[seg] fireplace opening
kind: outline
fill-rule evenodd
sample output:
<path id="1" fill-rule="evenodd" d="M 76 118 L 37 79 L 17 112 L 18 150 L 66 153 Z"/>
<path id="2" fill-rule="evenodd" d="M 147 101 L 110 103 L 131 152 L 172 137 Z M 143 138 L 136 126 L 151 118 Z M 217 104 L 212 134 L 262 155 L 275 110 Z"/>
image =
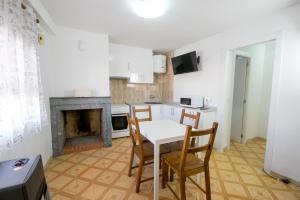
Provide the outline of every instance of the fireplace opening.
<path id="1" fill-rule="evenodd" d="M 64 153 L 70 153 L 87 150 L 93 149 L 102 146 L 101 135 L 101 115 L 102 109 L 84 109 L 82 110 L 66 110 L 62 112 L 62 116 L 63 120 L 62 120 L 64 139 L 65 137 L 64 146 Z"/>

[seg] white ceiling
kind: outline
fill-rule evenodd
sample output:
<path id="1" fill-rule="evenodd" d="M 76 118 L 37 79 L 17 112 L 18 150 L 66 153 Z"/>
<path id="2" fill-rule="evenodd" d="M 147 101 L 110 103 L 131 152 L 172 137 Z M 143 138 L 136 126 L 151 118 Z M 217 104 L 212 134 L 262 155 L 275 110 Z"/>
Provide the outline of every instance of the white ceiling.
<path id="1" fill-rule="evenodd" d="M 175 49 L 196 41 L 202 38 L 219 32 L 225 29 L 251 19 L 266 15 L 294 4 L 299 0 L 168 0 L 168 10 L 164 16 L 154 19 L 146 19 L 138 17 L 134 12 L 130 4 L 131 0 L 42 0 L 42 2 L 52 17 L 56 24 L 101 33 L 107 33 L 110 37 L 110 41 L 118 43 L 159 50 L 168 50 Z"/>

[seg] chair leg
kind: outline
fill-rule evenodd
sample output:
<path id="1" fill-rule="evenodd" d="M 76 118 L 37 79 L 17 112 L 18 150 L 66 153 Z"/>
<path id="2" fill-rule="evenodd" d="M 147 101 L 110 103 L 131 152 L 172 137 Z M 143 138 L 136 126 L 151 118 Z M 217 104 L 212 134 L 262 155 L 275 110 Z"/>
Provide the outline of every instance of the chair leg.
<path id="1" fill-rule="evenodd" d="M 211 194 L 210 181 L 209 166 L 206 166 L 205 169 L 205 180 L 206 196 L 206 200 L 211 200 Z"/>
<path id="2" fill-rule="evenodd" d="M 174 172 L 170 167 L 170 182 L 173 182 L 174 178 Z"/>
<path id="3" fill-rule="evenodd" d="M 136 179 L 136 193 L 140 193 L 139 192 L 141 181 L 142 174 L 143 170 L 144 160 L 140 160 L 139 164 L 138 171 Z"/>
<path id="4" fill-rule="evenodd" d="M 186 200 L 185 185 L 185 177 L 181 177 L 180 180 L 180 199 L 182 200 Z"/>
<path id="5" fill-rule="evenodd" d="M 134 147 L 132 147 L 130 158 L 129 166 L 128 173 L 128 177 L 131 177 L 132 173 L 132 167 L 134 156 Z"/>
<path id="6" fill-rule="evenodd" d="M 164 189 L 166 187 L 166 183 L 168 180 L 169 169 L 167 164 L 163 161 L 162 162 L 162 188 Z"/>

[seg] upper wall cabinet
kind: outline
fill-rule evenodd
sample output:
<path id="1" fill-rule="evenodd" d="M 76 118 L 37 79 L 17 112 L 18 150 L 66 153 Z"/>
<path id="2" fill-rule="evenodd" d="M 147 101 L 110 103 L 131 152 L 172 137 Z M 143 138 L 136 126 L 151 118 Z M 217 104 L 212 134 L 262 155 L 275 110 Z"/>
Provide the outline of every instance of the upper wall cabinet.
<path id="1" fill-rule="evenodd" d="M 152 50 L 122 45 L 110 43 L 110 78 L 125 78 L 129 79 L 129 82 L 134 83 L 153 83 L 153 67 Z"/>

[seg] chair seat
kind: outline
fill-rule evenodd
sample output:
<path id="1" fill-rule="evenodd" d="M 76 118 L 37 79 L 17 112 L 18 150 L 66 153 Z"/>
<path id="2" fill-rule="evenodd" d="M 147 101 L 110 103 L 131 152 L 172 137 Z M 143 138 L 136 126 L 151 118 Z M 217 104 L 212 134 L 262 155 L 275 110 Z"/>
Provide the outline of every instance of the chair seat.
<path id="1" fill-rule="evenodd" d="M 143 143 L 144 154 L 144 158 L 145 162 L 147 160 L 153 160 L 154 158 L 154 145 L 150 142 L 146 143 Z M 142 157 L 140 147 L 141 149 L 140 145 L 136 145 L 135 147 L 134 145 L 134 153 L 140 158 Z M 165 154 L 170 152 L 169 149 L 168 149 L 163 146 L 161 146 L 160 149 L 160 154 Z"/>
<path id="2" fill-rule="evenodd" d="M 188 153 L 186 157 L 186 161 L 184 169 L 185 176 L 190 176 L 199 173 L 203 171 L 205 166 L 204 162 L 195 155 L 194 154 Z M 180 174 L 180 163 L 181 151 L 175 151 L 177 152 L 173 152 L 166 154 L 162 155 L 162 159 L 173 169 L 176 174 Z"/>

